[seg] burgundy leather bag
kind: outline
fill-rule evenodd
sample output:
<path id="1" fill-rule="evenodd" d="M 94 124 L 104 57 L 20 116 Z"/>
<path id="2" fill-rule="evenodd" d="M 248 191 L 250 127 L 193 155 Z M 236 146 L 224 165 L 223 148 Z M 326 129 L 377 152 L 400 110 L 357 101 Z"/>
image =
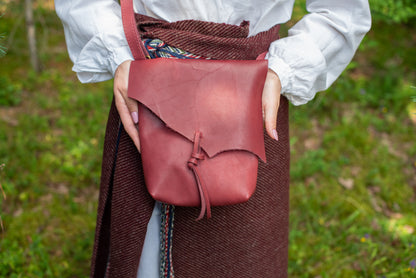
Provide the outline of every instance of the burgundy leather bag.
<path id="1" fill-rule="evenodd" d="M 207 218 L 211 218 L 211 206 L 229 205 L 245 202 L 249 199 L 255 190 L 257 177 L 258 159 L 266 160 L 264 142 L 261 100 L 263 87 L 267 73 L 267 60 L 213 60 L 191 59 L 170 59 L 166 58 L 146 59 L 145 51 L 137 29 L 131 0 L 121 0 L 124 31 L 135 60 L 131 64 L 128 88 L 128 96 L 139 101 L 139 133 L 144 174 L 148 191 L 154 199 L 169 204 L 181 206 L 201 206 L 201 212 L 197 220 L 202 219 L 206 211 Z"/>

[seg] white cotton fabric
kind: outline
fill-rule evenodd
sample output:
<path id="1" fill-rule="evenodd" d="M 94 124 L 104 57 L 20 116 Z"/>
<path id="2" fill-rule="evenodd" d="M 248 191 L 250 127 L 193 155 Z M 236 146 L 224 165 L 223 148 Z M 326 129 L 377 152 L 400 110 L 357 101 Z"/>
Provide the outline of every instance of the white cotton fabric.
<path id="1" fill-rule="evenodd" d="M 314 98 L 316 93 L 329 87 L 347 66 L 364 35 L 370 29 L 371 19 L 368 0 L 307 0 L 306 5 L 309 13 L 293 27 L 289 31 L 289 36 L 272 43 L 267 56 L 270 68 L 278 74 L 282 84 L 282 93 L 295 105 L 301 105 Z M 64 26 L 66 40 L 70 57 L 74 64 L 73 68 L 81 82 L 85 83 L 105 81 L 112 78 L 117 67 L 126 60 L 133 59 L 124 35 L 119 4 L 114 0 L 55 0 L 56 11 Z M 239 24 L 244 20 L 250 21 L 250 35 L 254 35 L 275 25 L 287 22 L 291 17 L 294 0 L 133 0 L 136 12 L 172 22 L 187 19 L 193 19 L 233 24 Z"/>
<path id="2" fill-rule="evenodd" d="M 144 243 L 138 269 L 137 278 L 158 278 L 160 270 L 160 247 L 161 213 L 161 203 L 156 201 L 152 214 L 148 224 Z"/>

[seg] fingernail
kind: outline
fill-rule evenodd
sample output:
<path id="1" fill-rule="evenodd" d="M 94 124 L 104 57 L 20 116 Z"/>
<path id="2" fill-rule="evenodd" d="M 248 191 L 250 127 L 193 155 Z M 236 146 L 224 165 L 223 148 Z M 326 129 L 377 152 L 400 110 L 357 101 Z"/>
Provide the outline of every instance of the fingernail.
<path id="1" fill-rule="evenodd" d="M 138 124 L 138 113 L 136 112 L 132 112 L 131 114 L 134 124 Z"/>
<path id="2" fill-rule="evenodd" d="M 278 135 L 276 130 L 274 129 L 272 132 L 273 135 L 275 140 L 278 141 Z"/>

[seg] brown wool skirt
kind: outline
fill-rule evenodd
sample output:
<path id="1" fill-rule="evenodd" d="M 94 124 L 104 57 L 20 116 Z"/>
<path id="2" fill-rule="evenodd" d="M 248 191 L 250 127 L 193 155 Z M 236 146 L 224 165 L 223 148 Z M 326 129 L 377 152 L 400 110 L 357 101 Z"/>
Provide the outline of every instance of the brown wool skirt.
<path id="1" fill-rule="evenodd" d="M 259 162 L 259 169 L 256 191 L 250 200 L 243 204 L 212 208 L 212 218 L 195 221 L 199 213 L 199 208 L 175 207 L 175 213 L 172 254 L 175 278 L 213 278 L 218 277 L 237 278 L 287 278 L 288 242 L 289 187 L 289 147 L 288 102 L 285 97 L 281 97 L 277 123 L 279 142 L 265 136 L 267 163 Z M 95 240 L 91 271 L 91 277 L 112 277 L 135 278 L 136 276 L 147 227 L 155 203 L 146 190 L 140 155 L 128 135 L 120 126 L 120 119 L 113 101 L 111 108 L 106 130 Z M 267 47 L 276 38 L 278 28 L 267 34 L 266 44 L 264 38 L 253 37 Z M 266 50 L 258 47 L 256 55 Z M 248 34 L 248 26 L 244 26 L 245 36 Z"/>
<path id="2" fill-rule="evenodd" d="M 289 186 L 289 160 L 288 101 L 282 96 L 278 116 L 277 128 L 279 135 L 279 141 L 274 141 L 265 135 L 267 163 L 260 162 L 256 192 L 247 203 L 230 206 L 212 208 L 213 219 L 195 220 L 199 213 L 199 208 L 175 207 L 175 215 L 173 245 L 173 260 L 175 276 L 179 278 L 188 278 L 199 277 L 204 278 L 223 277 L 262 278 L 287 277 L 288 240 Z M 92 277 L 104 277 L 104 273 L 108 270 L 108 277 L 136 277 L 138 266 L 147 226 L 155 203 L 146 190 L 141 164 L 140 156 L 131 140 L 123 130 L 118 135 L 119 118 L 113 102 L 107 128 L 96 232 L 96 236 L 92 264 Z M 117 151 L 117 160 L 113 162 Z M 119 140 L 118 150 L 115 149 Z"/>

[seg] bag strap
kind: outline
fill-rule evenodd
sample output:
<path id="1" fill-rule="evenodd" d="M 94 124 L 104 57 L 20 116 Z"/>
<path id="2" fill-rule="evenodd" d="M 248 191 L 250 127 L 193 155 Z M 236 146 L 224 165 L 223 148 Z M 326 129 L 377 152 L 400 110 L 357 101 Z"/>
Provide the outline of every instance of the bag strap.
<path id="1" fill-rule="evenodd" d="M 146 59 L 144 43 L 141 40 L 139 30 L 138 30 L 135 18 L 133 6 L 133 0 L 120 0 L 123 26 L 126 38 L 134 58 L 136 60 Z"/>

